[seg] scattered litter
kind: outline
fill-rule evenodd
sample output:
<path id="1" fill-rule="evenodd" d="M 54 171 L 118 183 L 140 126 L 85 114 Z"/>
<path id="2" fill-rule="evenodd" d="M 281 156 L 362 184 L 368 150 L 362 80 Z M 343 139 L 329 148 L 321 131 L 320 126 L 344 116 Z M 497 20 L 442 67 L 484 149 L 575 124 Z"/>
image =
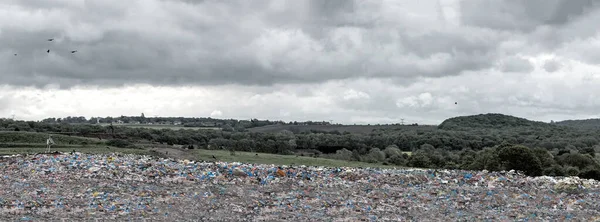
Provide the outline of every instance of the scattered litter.
<path id="1" fill-rule="evenodd" d="M 142 218 L 163 221 L 191 220 L 250 221 L 269 221 L 278 220 L 301 221 L 325 221 L 343 218 L 352 221 L 403 221 L 410 220 L 427 221 L 444 219 L 488 221 L 523 220 L 548 221 L 569 219 L 592 221 L 600 219 L 600 185 L 599 181 L 570 177 L 561 178 L 547 177 L 528 177 L 515 172 L 489 172 L 440 170 L 436 171 L 411 169 L 333 168 L 302 166 L 285 166 L 216 162 L 197 162 L 186 160 L 160 159 L 147 156 L 119 154 L 90 155 L 76 152 L 50 155 L 7 156 L 0 159 L 0 176 L 3 186 L 0 190 L 0 217 L 10 220 L 47 220 L 59 218 L 77 219 L 100 218 L 119 221 Z"/>

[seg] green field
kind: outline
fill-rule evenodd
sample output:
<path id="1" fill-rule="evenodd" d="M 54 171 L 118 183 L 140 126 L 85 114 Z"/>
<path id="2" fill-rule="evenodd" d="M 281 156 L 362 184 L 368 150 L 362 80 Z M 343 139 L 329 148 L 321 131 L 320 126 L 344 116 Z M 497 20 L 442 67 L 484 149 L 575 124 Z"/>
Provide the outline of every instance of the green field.
<path id="1" fill-rule="evenodd" d="M 130 154 L 149 155 L 152 153 L 148 150 L 140 149 L 133 149 L 117 148 L 111 147 L 113 148 L 101 147 L 88 147 L 84 148 L 81 147 L 77 148 L 51 148 L 51 152 L 59 151 L 60 152 L 70 152 L 74 150 L 77 152 L 93 154 L 97 154 L 112 153 L 114 152 Z M 18 147 L 13 148 L 0 148 L 0 154 L 3 155 L 26 154 L 31 154 L 42 153 L 46 151 L 46 148 L 32 148 L 28 147 L 24 148 Z"/>
<path id="2" fill-rule="evenodd" d="M 17 131 L 19 132 L 11 131 L 0 131 L 0 143 L 22 143 L 45 144 L 47 139 L 50 134 L 46 133 L 31 132 Z M 103 144 L 99 139 L 95 138 L 83 137 L 62 135 L 58 134 L 52 134 L 53 141 L 58 144 Z"/>
<path id="3" fill-rule="evenodd" d="M 208 161 L 215 160 L 211 157 L 214 155 L 218 161 L 235 162 L 282 165 L 298 165 L 315 166 L 338 167 L 369 167 L 390 168 L 394 168 L 394 166 L 388 166 L 380 164 L 374 164 L 362 162 L 337 160 L 331 159 L 307 157 L 291 155 L 280 155 L 274 154 L 258 153 L 258 157 L 256 153 L 244 152 L 236 152 L 234 156 L 230 155 L 230 151 L 218 150 L 206 150 L 199 149 L 195 150 L 190 150 L 189 159 L 200 158 L 197 160 L 203 160 Z"/>
<path id="4" fill-rule="evenodd" d="M 380 164 L 352 161 L 347 161 L 323 158 L 319 158 L 291 155 L 281 155 L 262 153 L 255 153 L 238 151 L 232 156 L 229 151 L 221 150 L 206 150 L 200 149 L 188 150 L 163 147 L 151 147 L 143 149 L 127 148 L 120 148 L 107 146 L 101 141 L 95 138 L 90 138 L 60 135 L 53 135 L 56 144 L 51 147 L 51 151 L 70 152 L 74 150 L 78 152 L 96 154 L 118 152 L 122 153 L 146 155 L 203 161 L 215 161 L 212 157 L 214 154 L 218 161 L 281 165 L 297 165 L 316 166 L 339 167 L 369 167 L 394 168 L 394 166 L 387 166 Z M 46 147 L 45 140 L 48 135 L 44 133 L 26 132 L 0 132 L 0 155 L 29 154 L 42 153 L 46 151 Z"/>
<path id="5" fill-rule="evenodd" d="M 216 127 L 185 127 L 182 125 L 171 125 L 151 124 L 153 125 L 147 124 L 115 124 L 112 126 L 119 127 L 124 127 L 139 128 L 160 129 L 166 129 L 177 130 L 181 129 L 196 130 L 219 130 L 222 128 Z M 109 124 L 100 124 L 103 126 L 107 126 L 111 124 Z"/>

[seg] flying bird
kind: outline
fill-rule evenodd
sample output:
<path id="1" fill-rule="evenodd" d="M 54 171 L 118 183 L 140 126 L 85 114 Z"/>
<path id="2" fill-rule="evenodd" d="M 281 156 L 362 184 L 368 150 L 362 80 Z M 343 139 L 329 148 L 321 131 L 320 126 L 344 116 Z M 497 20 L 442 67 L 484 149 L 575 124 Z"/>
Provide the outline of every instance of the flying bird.
<path id="1" fill-rule="evenodd" d="M 53 41 L 55 39 L 51 38 L 46 41 Z"/>
<path id="2" fill-rule="evenodd" d="M 77 52 L 77 50 L 76 50 L 72 51 L 70 52 L 73 53 Z"/>
<path id="3" fill-rule="evenodd" d="M 458 102 L 455 102 L 455 106 L 457 103 Z"/>
<path id="4" fill-rule="evenodd" d="M 14 56 L 17 56 L 17 54 L 14 54 Z"/>
<path id="5" fill-rule="evenodd" d="M 47 52 L 48 53 L 51 51 L 48 49 Z"/>

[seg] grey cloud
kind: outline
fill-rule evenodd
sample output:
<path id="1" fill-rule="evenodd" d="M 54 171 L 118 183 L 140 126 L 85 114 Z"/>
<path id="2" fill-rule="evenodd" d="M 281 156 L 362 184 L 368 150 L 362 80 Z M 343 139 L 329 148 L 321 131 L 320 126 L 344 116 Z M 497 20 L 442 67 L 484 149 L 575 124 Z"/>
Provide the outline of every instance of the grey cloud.
<path id="1" fill-rule="evenodd" d="M 7 96 L 0 95 L 0 112 L 7 110 L 10 107 L 12 102 L 10 97 L 5 97 Z"/>
<path id="2" fill-rule="evenodd" d="M 506 58 L 501 64 L 500 66 L 500 70 L 504 72 L 517 72 L 528 73 L 532 71 L 533 71 L 534 67 L 533 66 L 528 60 L 521 58 L 513 56 L 513 57 Z"/>
<path id="3" fill-rule="evenodd" d="M 556 71 L 561 68 L 561 64 L 558 61 L 554 60 L 549 60 L 545 62 L 543 67 L 547 72 L 551 72 L 551 73 Z"/>
<path id="4" fill-rule="evenodd" d="M 373 1 L 320 0 L 298 1 L 286 0 L 230 1 L 203 0 L 93 1 L 56 1 L 8 0 L 0 5 L 18 5 L 29 14 L 41 9 L 41 17 L 53 11 L 53 23 L 46 27 L 29 21 L 22 26 L 13 26 L 14 21 L 0 21 L 0 64 L 0 82 L 15 85 L 34 85 L 40 87 L 50 83 L 58 83 L 65 87 L 77 85 L 120 85 L 134 83 L 147 83 L 157 85 L 207 85 L 232 84 L 268 86 L 280 83 L 310 83 L 353 78 L 389 78 L 396 82 L 406 84 L 423 77 L 455 76 L 467 71 L 477 71 L 493 67 L 499 61 L 504 61 L 502 49 L 497 46 L 504 41 L 513 40 L 519 35 L 510 30 L 531 30 L 542 25 L 563 25 L 569 22 L 567 18 L 584 16 L 587 12 L 581 9 L 592 5 L 580 1 L 564 6 L 564 1 L 554 0 L 550 2 L 490 1 L 469 0 L 461 6 L 461 21 L 468 26 L 446 28 L 442 25 L 424 24 L 408 16 L 386 15 L 372 11 L 391 6 L 381 4 L 400 4 L 410 8 L 409 3 Z M 509 59 L 506 70 L 528 70 L 530 65 Z M 430 9 L 430 18 L 438 18 L 438 10 Z M 52 37 L 58 38 L 53 43 L 44 40 Z M 69 50 L 79 50 L 75 55 Z M 509 14 L 502 14 L 506 8 Z"/>
<path id="5" fill-rule="evenodd" d="M 460 1 L 461 11 L 461 22 L 467 25 L 506 30 L 516 30 L 528 32 L 532 31 L 542 25 L 558 26 L 566 24 L 572 20 L 585 15 L 593 8 L 599 7 L 593 0 L 529 0 L 525 1 L 515 0 L 479 0 L 475 1 Z"/>

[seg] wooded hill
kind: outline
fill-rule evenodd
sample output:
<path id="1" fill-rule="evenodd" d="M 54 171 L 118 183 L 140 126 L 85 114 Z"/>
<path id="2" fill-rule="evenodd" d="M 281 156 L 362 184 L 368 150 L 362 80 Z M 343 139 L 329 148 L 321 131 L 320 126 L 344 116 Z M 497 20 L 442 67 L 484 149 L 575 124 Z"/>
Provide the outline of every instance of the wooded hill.
<path id="1" fill-rule="evenodd" d="M 522 170 L 531 175 L 578 175 L 584 177 L 600 178 L 600 162 L 596 154 L 600 149 L 600 131 L 534 121 L 501 114 L 483 114 L 479 115 L 457 117 L 448 119 L 438 126 L 395 126 L 377 127 L 359 132 L 341 132 L 342 128 L 331 130 L 300 130 L 295 132 L 285 129 L 263 132 L 194 130 L 184 129 L 178 130 L 122 127 L 116 126 L 112 129 L 107 126 L 62 123 L 58 124 L 4 120 L 0 121 L 0 128 L 44 132 L 77 132 L 77 136 L 92 137 L 99 135 L 113 135 L 122 139 L 118 144 L 125 146 L 135 145 L 135 141 L 144 140 L 167 144 L 176 144 L 195 148 L 236 150 L 283 154 L 308 154 L 340 159 L 370 162 L 379 162 L 396 165 L 414 167 L 460 169 L 485 169 L 492 170 L 513 169 Z M 526 166 L 517 164 L 524 159 L 528 160 Z M 401 151 L 413 153 L 407 155 Z"/>

